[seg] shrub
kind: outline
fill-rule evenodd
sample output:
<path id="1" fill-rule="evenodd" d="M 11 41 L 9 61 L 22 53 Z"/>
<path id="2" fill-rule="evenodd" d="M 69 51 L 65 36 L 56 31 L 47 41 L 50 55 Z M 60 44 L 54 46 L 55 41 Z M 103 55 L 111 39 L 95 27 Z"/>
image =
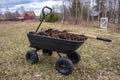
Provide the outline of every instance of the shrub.
<path id="1" fill-rule="evenodd" d="M 54 12 L 49 15 L 45 17 L 45 21 L 48 22 L 54 22 L 58 21 L 58 17 L 59 18 L 57 14 Z M 40 20 L 42 20 L 43 16 L 44 15 L 40 15 Z"/>

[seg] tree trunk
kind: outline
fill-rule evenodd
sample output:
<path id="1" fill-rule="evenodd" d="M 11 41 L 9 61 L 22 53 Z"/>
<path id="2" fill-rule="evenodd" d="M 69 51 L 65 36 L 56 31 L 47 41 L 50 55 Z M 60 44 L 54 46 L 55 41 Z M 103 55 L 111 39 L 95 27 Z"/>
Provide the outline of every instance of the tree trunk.
<path id="1" fill-rule="evenodd" d="M 81 16 L 81 22 L 83 19 L 83 5 L 81 5 L 81 14 L 80 12 Z"/>
<path id="2" fill-rule="evenodd" d="M 120 25 L 120 0 L 118 2 L 118 11 L 119 9 L 118 14 L 118 22 Z"/>
<path id="3" fill-rule="evenodd" d="M 90 11 L 88 9 L 87 19 L 87 23 L 89 21 Z"/>
<path id="4" fill-rule="evenodd" d="M 99 3 L 98 12 L 99 12 L 98 17 L 98 23 L 100 20 L 100 14 L 101 12 L 100 13 L 100 8 L 100 4 Z"/>
<path id="5" fill-rule="evenodd" d="M 65 17 L 65 11 L 64 0 L 63 1 L 63 11 L 62 22 L 64 25 Z"/>
<path id="6" fill-rule="evenodd" d="M 94 22 L 94 16 L 92 16 L 92 22 Z"/>
<path id="7" fill-rule="evenodd" d="M 76 11 L 75 20 L 75 24 L 79 23 L 78 22 L 78 3 L 77 5 L 78 1 L 79 0 L 76 0 Z"/>
<path id="8" fill-rule="evenodd" d="M 90 5 L 90 2 L 88 2 L 87 5 L 87 22 L 89 21 L 90 11 L 90 7 L 89 9 Z"/>

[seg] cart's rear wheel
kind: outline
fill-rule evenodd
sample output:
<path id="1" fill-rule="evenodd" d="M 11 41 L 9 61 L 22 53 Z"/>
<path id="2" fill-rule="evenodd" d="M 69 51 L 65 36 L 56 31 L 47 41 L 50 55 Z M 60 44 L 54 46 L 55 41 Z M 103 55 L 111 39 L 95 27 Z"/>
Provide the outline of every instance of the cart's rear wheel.
<path id="1" fill-rule="evenodd" d="M 26 54 L 26 61 L 27 61 L 32 64 L 34 64 L 38 62 L 38 57 L 37 53 L 33 50 L 29 50 Z"/>
<path id="2" fill-rule="evenodd" d="M 67 57 L 74 63 L 72 64 L 77 64 L 80 60 L 80 54 L 76 53 L 78 52 L 73 51 L 73 52 L 67 54 Z"/>
<path id="3" fill-rule="evenodd" d="M 45 56 L 51 56 L 52 55 L 52 51 L 51 50 L 43 49 L 42 52 Z"/>
<path id="4" fill-rule="evenodd" d="M 58 72 L 64 75 L 68 75 L 72 73 L 73 68 L 73 64 L 71 60 L 67 58 L 63 57 L 59 58 L 56 62 L 56 63 L 55 67 Z"/>

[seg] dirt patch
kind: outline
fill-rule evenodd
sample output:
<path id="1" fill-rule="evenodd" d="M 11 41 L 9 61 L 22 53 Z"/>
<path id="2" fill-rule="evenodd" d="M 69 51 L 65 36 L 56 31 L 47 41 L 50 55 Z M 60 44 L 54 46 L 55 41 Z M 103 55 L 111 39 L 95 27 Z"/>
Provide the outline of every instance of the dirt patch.
<path id="1" fill-rule="evenodd" d="M 81 35 L 70 33 L 66 30 L 63 31 L 51 29 L 46 29 L 48 30 L 41 30 L 41 31 L 37 33 L 33 32 L 34 34 L 48 36 L 62 39 L 73 40 L 82 41 L 87 39 L 88 38 L 83 35 Z"/>

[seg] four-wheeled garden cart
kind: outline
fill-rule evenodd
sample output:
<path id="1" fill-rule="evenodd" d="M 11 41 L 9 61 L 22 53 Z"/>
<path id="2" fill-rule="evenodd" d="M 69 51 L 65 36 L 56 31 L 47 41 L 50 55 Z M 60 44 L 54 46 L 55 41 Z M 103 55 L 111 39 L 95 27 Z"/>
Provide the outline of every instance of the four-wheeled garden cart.
<path id="1" fill-rule="evenodd" d="M 56 38 L 42 35 L 33 34 L 33 32 L 31 32 L 27 33 L 27 35 L 30 43 L 30 47 L 34 48 L 36 50 L 31 50 L 27 51 L 26 55 L 26 59 L 28 62 L 33 64 L 38 62 L 39 58 L 38 57 L 37 51 L 40 50 L 42 50 L 42 53 L 45 55 L 51 56 L 54 50 L 55 51 L 56 51 L 59 57 L 56 62 L 55 65 L 56 70 L 62 74 L 64 75 L 68 75 L 72 73 L 73 68 L 73 64 L 75 64 L 79 62 L 80 60 L 80 54 L 75 51 L 77 49 L 86 41 L 84 40 L 79 41 L 73 40 L 60 39 Z M 52 10 L 52 9 L 46 6 L 46 7 L 45 6 L 42 10 L 43 16 L 43 18 L 38 27 L 36 30 L 36 32 L 37 32 L 41 24 L 45 18 L 45 16 L 47 16 L 44 10 L 47 8 L 48 9 L 49 9 L 51 14 Z M 110 42 L 111 40 L 104 38 L 96 37 L 96 39 L 108 41 Z M 62 57 L 61 53 L 67 54 L 66 55 L 66 57 Z"/>

